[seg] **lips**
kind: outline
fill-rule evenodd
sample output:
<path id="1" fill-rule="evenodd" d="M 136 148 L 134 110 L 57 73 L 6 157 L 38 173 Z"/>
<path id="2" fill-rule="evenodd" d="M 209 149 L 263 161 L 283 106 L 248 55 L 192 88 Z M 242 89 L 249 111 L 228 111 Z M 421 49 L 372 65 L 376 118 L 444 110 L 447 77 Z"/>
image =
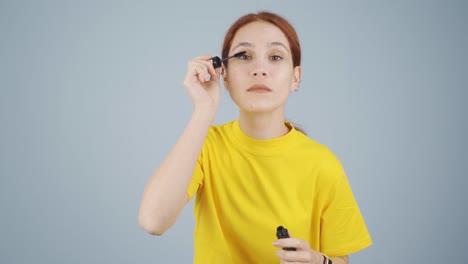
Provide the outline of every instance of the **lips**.
<path id="1" fill-rule="evenodd" d="M 252 86 L 246 91 L 249 92 L 271 92 L 272 90 L 268 87 L 266 85 L 256 84 Z"/>

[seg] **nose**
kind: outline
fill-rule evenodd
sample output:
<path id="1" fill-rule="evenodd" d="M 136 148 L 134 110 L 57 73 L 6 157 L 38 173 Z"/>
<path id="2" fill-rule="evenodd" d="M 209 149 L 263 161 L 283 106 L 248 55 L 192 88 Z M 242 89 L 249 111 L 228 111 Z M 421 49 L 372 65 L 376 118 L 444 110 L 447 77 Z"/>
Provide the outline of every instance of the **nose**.
<path id="1" fill-rule="evenodd" d="M 253 77 L 265 77 L 269 75 L 265 64 L 263 62 L 259 61 L 258 61 L 253 64 L 252 73 L 251 73 Z"/>
<path id="2" fill-rule="evenodd" d="M 253 72 L 253 76 L 257 77 L 258 76 L 267 76 L 267 73 L 263 70 L 258 70 Z"/>
<path id="3" fill-rule="evenodd" d="M 251 61 L 251 76 L 255 78 L 263 78 L 268 76 L 269 75 L 268 70 L 268 62 L 264 60 L 260 57 L 256 57 L 258 58 L 253 58 Z"/>

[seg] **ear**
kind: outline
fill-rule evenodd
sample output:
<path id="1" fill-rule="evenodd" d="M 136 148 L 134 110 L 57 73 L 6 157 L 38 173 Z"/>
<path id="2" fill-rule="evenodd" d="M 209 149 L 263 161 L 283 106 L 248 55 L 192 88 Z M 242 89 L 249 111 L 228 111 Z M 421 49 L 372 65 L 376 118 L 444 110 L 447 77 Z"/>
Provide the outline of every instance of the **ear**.
<path id="1" fill-rule="evenodd" d="M 227 73 L 227 69 L 225 67 L 223 63 L 221 70 L 221 73 L 223 81 L 224 87 L 228 90 L 229 90 L 228 81 Z"/>
<path id="2" fill-rule="evenodd" d="M 302 70 L 300 66 L 296 66 L 293 70 L 293 76 L 290 91 L 292 92 L 297 91 L 298 88 L 300 83 L 302 74 Z"/>

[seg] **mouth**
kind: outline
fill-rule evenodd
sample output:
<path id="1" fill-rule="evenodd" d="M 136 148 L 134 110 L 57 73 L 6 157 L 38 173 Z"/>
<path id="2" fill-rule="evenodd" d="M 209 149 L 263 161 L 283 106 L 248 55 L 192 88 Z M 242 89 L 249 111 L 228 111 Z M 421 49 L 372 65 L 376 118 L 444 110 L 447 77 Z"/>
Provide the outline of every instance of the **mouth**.
<path id="1" fill-rule="evenodd" d="M 252 86 L 247 90 L 247 92 L 260 93 L 264 93 L 271 92 L 272 90 L 266 86 L 264 85 L 257 84 Z"/>

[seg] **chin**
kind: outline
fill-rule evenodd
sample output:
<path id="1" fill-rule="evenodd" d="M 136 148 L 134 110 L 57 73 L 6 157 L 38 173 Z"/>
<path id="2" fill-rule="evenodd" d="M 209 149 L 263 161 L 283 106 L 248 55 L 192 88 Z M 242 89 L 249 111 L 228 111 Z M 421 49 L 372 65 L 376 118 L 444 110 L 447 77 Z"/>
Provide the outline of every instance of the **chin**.
<path id="1" fill-rule="evenodd" d="M 234 101 L 241 111 L 254 114 L 257 113 L 264 113 L 273 112 L 277 110 L 283 106 L 285 102 L 278 100 L 273 100 L 270 98 L 264 98 L 263 100 L 259 98 L 235 98 L 238 99 L 244 99 L 242 100 L 234 100 Z"/>
<path id="2" fill-rule="evenodd" d="M 270 104 L 261 104 L 257 103 L 255 104 L 248 104 L 241 107 L 243 111 L 254 114 L 255 113 L 266 113 L 275 111 L 278 107 Z"/>

